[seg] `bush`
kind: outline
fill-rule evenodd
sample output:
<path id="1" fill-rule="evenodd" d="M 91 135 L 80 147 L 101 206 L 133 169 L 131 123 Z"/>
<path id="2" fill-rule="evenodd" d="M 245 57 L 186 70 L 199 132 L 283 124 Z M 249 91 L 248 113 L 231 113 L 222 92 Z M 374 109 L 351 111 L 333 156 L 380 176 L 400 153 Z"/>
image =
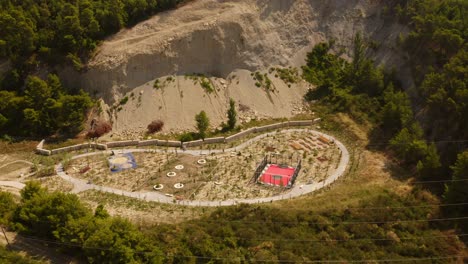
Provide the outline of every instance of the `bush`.
<path id="1" fill-rule="evenodd" d="M 120 100 L 120 105 L 125 105 L 128 101 L 128 97 L 126 96 Z"/>
<path id="2" fill-rule="evenodd" d="M 109 132 L 112 130 L 112 125 L 107 121 L 93 121 L 93 123 L 91 125 L 91 129 L 88 131 L 87 136 L 89 138 L 96 138 L 100 137 Z"/>
<path id="3" fill-rule="evenodd" d="M 147 126 L 148 132 L 149 133 L 155 133 L 161 131 L 164 125 L 164 122 L 160 120 L 154 120 Z"/>
<path id="4" fill-rule="evenodd" d="M 203 89 L 208 93 L 210 93 L 214 92 L 214 89 L 210 81 L 207 79 L 203 77 L 201 80 L 200 84 Z"/>
<path id="5" fill-rule="evenodd" d="M 194 138 L 192 134 L 193 133 L 188 132 L 183 134 L 182 134 L 179 139 L 182 142 L 186 142 L 194 140 Z"/>

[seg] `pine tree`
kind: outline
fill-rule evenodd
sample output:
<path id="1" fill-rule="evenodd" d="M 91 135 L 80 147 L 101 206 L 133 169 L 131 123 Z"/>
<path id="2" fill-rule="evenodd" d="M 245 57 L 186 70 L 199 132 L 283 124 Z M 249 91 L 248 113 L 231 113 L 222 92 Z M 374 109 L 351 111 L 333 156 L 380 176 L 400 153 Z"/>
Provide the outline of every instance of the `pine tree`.
<path id="1" fill-rule="evenodd" d="M 227 127 L 230 131 L 231 130 L 235 128 L 236 122 L 237 112 L 235 108 L 235 102 L 231 97 L 229 102 L 230 106 L 227 112 L 228 116 L 228 120 Z"/>
<path id="2" fill-rule="evenodd" d="M 196 125 L 199 132 L 199 136 L 204 139 L 206 135 L 206 132 L 210 124 L 209 123 L 209 119 L 206 114 L 205 111 L 201 111 L 199 114 L 195 115 Z"/>

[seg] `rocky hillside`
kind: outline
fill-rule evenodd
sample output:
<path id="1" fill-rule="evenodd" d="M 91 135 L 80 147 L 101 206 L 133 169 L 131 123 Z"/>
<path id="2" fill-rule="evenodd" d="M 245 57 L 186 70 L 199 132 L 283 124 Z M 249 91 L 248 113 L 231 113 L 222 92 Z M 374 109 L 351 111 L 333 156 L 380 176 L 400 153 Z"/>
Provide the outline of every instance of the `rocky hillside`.
<path id="1" fill-rule="evenodd" d="M 188 99 L 179 92 L 168 93 L 153 91 L 155 100 L 144 98 L 149 101 L 135 103 L 134 109 L 123 106 L 119 112 L 111 114 L 117 129 L 138 129 L 156 117 L 166 120 L 167 128 L 192 128 L 194 113 L 204 109 L 217 125 L 224 117 L 224 111 L 229 97 L 257 112 L 259 116 L 286 117 L 292 116 L 308 87 L 303 83 L 292 84 L 290 89 L 275 78 L 275 72 L 268 75 L 277 91 L 272 93 L 255 89 L 255 80 L 251 81 L 248 71 L 260 71 L 265 74 L 271 66 L 296 67 L 303 65 L 305 55 L 316 43 L 331 39 L 336 39 L 336 50 L 343 48 L 350 50 L 354 34 L 361 31 L 369 38 L 374 40 L 375 48 L 372 55 L 380 63 L 384 62 L 388 65 L 401 65 L 400 56 L 394 56 L 393 47 L 399 34 L 405 30 L 402 26 L 386 23 L 382 14 L 385 0 L 321 0 L 317 1 L 247 0 L 217 1 L 211 0 L 198 0 L 172 11 L 162 13 L 129 29 L 124 30 L 105 41 L 88 64 L 86 72 L 79 74 L 70 69 L 62 70 L 61 75 L 68 85 L 81 87 L 103 98 L 105 103 L 111 105 L 132 92 L 138 92 L 153 86 L 155 79 L 170 75 L 178 75 L 176 83 L 185 95 L 190 94 Z M 184 81 L 184 74 L 200 73 L 221 79 L 210 79 L 214 87 L 220 80 L 216 95 L 205 95 L 203 89 L 194 90 L 198 85 Z M 182 116 L 182 121 L 167 121 Z M 256 100 L 251 97 L 259 96 L 260 100 Z M 179 81 L 185 84 L 182 88 Z"/>

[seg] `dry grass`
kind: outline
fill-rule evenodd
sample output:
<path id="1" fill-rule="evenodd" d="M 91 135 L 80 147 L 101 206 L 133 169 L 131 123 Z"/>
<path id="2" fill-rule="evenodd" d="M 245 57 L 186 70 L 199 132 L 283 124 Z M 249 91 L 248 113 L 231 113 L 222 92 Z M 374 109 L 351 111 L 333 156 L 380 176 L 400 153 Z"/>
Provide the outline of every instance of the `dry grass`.
<path id="1" fill-rule="evenodd" d="M 12 154 L 17 155 L 23 153 L 34 153 L 34 151 L 36 147 L 39 142 L 35 141 L 23 141 L 15 143 L 9 143 L 4 141 L 0 141 L 0 154 Z"/>
<path id="2" fill-rule="evenodd" d="M 93 190 L 89 190 L 79 194 L 81 200 L 88 204 L 94 209 L 99 204 L 103 204 L 110 214 L 124 217 L 140 225 L 159 223 L 176 223 L 200 217 L 215 210 L 213 207 L 188 207 L 176 205 L 144 201 L 137 199 L 123 196 L 115 194 L 105 193 Z"/>
<path id="3" fill-rule="evenodd" d="M 352 158 L 351 166 L 348 170 L 348 174 L 331 186 L 314 193 L 309 194 L 295 199 L 282 201 L 268 205 L 287 210 L 298 210 L 327 211 L 332 209 L 341 210 L 351 207 L 358 207 L 361 200 L 370 198 L 377 196 L 386 191 L 390 191 L 402 196 L 406 196 L 415 187 L 400 179 L 398 174 L 405 171 L 389 160 L 383 153 L 369 151 L 362 149 L 356 149 L 355 154 Z M 438 198 L 428 192 L 422 192 L 426 196 L 425 200 L 431 200 L 437 203 Z"/>
<path id="4" fill-rule="evenodd" d="M 73 189 L 73 185 L 70 183 L 64 180 L 57 175 L 53 175 L 55 176 L 52 176 L 41 178 L 39 180 L 42 186 L 46 187 L 49 191 L 69 192 Z"/>

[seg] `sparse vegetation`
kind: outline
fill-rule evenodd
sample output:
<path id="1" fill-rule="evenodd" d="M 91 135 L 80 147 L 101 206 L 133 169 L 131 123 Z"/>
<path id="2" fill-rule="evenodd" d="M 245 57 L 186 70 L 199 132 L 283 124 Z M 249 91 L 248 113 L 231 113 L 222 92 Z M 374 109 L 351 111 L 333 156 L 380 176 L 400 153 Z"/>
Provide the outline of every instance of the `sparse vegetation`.
<path id="1" fill-rule="evenodd" d="M 121 106 L 126 104 L 127 103 L 129 98 L 127 96 L 123 97 L 119 102 L 119 106 L 120 104 Z"/>
<path id="2" fill-rule="evenodd" d="M 256 80 L 255 85 L 256 87 L 263 88 L 267 91 L 274 91 L 274 88 L 272 87 L 272 83 L 270 79 L 269 78 L 267 73 L 263 74 L 257 71 L 258 72 L 251 73 L 251 75 L 253 78 L 255 82 Z"/>
<path id="3" fill-rule="evenodd" d="M 110 122 L 103 120 L 93 120 L 90 130 L 87 133 L 87 137 L 90 138 L 98 138 L 111 131 L 112 130 L 112 126 Z"/>
<path id="4" fill-rule="evenodd" d="M 200 84 L 203 89 L 208 93 L 210 93 L 214 92 L 214 88 L 211 82 L 208 78 L 204 77 L 202 77 L 200 81 Z"/>
<path id="5" fill-rule="evenodd" d="M 160 89 L 161 89 L 161 85 L 159 79 L 156 79 L 153 84 L 153 88 L 157 90 Z"/>
<path id="6" fill-rule="evenodd" d="M 300 79 L 299 73 L 297 68 L 279 68 L 279 67 L 274 69 L 276 72 L 275 77 L 279 78 L 285 82 L 289 87 L 291 85 L 289 84 L 297 83 Z"/>
<path id="7" fill-rule="evenodd" d="M 164 122 L 161 120 L 153 120 L 147 127 L 148 133 L 152 134 L 161 131 L 164 125 Z"/>
<path id="8" fill-rule="evenodd" d="M 187 78 L 194 81 L 194 84 L 199 83 L 201 87 L 202 88 L 203 88 L 205 92 L 210 93 L 214 92 L 215 90 L 215 89 L 212 83 L 208 77 L 201 73 L 192 73 L 194 74 L 189 74 L 185 75 L 186 80 Z"/>

